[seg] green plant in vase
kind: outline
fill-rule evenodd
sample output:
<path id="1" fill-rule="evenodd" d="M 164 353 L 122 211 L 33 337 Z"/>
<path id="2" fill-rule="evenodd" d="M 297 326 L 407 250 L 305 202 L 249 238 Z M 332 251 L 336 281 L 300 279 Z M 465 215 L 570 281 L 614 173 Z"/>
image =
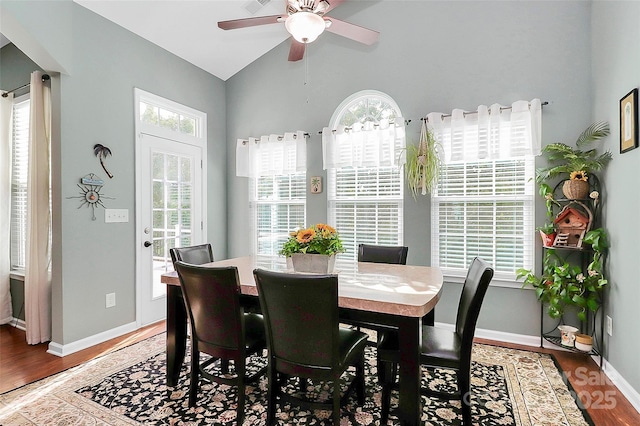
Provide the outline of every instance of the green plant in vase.
<path id="1" fill-rule="evenodd" d="M 535 290 L 538 300 L 547 305 L 547 312 L 553 318 L 558 318 L 563 315 L 567 306 L 574 306 L 578 308 L 578 318 L 582 321 L 586 320 L 588 310 L 594 312 L 598 310 L 601 304 L 601 294 L 608 281 L 603 274 L 604 268 L 602 255 L 608 246 L 607 237 L 604 229 L 598 228 L 588 232 L 583 239 L 583 243 L 590 244 L 594 255 L 585 272 L 580 265 L 571 264 L 566 260 L 554 249 L 547 249 L 544 255 L 542 275 L 536 275 L 530 270 L 521 268 L 517 272 L 517 279 L 523 279 L 523 287 L 532 286 Z"/>
<path id="2" fill-rule="evenodd" d="M 441 161 L 438 150 L 438 143 L 432 131 L 428 129 L 426 123 L 423 121 L 420 137 L 420 141 L 418 146 L 412 145 L 408 145 L 406 149 L 405 178 L 415 200 L 419 194 L 425 195 L 431 192 L 437 181 L 441 166 Z"/>
<path id="3" fill-rule="evenodd" d="M 536 228 L 540 233 L 544 246 L 551 247 L 553 244 L 556 233 L 554 225 L 554 213 L 553 209 L 554 205 L 560 207 L 560 205 L 553 197 L 553 190 L 547 183 L 541 183 L 539 187 L 539 193 L 545 200 L 546 210 L 546 221 L 543 225 Z"/>
<path id="4" fill-rule="evenodd" d="M 547 145 L 542 149 L 542 153 L 547 159 L 550 165 L 536 170 L 536 182 L 541 183 L 547 182 L 559 176 L 567 176 L 562 189 L 567 199 L 585 199 L 589 191 L 588 177 L 590 173 L 604 169 L 612 158 L 612 154 L 608 151 L 598 155 L 596 148 L 586 150 L 581 148 L 591 145 L 609 135 L 610 131 L 608 122 L 596 122 L 587 127 L 577 139 L 575 148 L 563 143 L 552 143 Z"/>

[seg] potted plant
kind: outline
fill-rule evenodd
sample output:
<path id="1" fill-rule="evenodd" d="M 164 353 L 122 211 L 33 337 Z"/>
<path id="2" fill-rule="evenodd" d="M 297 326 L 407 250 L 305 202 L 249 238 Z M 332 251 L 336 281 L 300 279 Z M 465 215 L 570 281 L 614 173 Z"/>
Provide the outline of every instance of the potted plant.
<path id="1" fill-rule="evenodd" d="M 541 150 L 551 165 L 536 170 L 536 179 L 538 183 L 547 182 L 556 177 L 564 175 L 568 178 L 563 185 L 563 192 L 568 199 L 585 199 L 589 191 L 588 174 L 603 169 L 613 157 L 609 150 L 599 155 L 596 149 L 584 150 L 580 149 L 596 142 L 609 135 L 609 124 L 605 122 L 597 122 L 592 124 L 583 131 L 577 140 L 575 148 L 563 143 L 553 143 L 547 145 Z"/>
<path id="2" fill-rule="evenodd" d="M 586 232 L 583 242 L 591 245 L 594 255 L 584 272 L 580 265 L 573 265 L 568 262 L 554 249 L 546 250 L 543 261 L 542 275 L 536 275 L 530 270 L 521 268 L 517 272 L 517 279 L 524 278 L 523 287 L 530 286 L 534 288 L 538 299 L 546 305 L 548 314 L 553 318 L 558 318 L 563 315 L 567 306 L 574 306 L 578 308 L 578 317 L 581 321 L 585 321 L 587 316 L 587 310 L 594 312 L 598 310 L 601 304 L 601 295 L 603 288 L 609 283 L 604 276 L 603 254 L 608 246 L 606 233 L 602 227 Z"/>
<path id="3" fill-rule="evenodd" d="M 309 227 L 291 232 L 288 240 L 284 243 L 282 248 L 279 253 L 287 257 L 287 262 L 291 261 L 291 267 L 297 272 L 331 273 L 334 269 L 336 254 L 345 251 L 341 240 L 335 228 L 323 223 L 320 223 Z"/>
<path id="4" fill-rule="evenodd" d="M 554 213 L 553 209 L 554 205 L 560 207 L 560 205 L 553 197 L 553 190 L 547 183 L 541 183 L 539 187 L 539 193 L 545 200 L 545 204 L 547 209 L 546 214 L 546 221 L 543 225 L 536 228 L 540 233 L 544 247 L 549 247 L 553 246 L 556 234 L 556 230 L 554 224 Z"/>
<path id="5" fill-rule="evenodd" d="M 418 146 L 412 145 L 407 146 L 406 151 L 405 176 L 413 197 L 415 200 L 419 193 L 423 195 L 430 193 L 437 181 L 441 166 L 441 161 L 438 150 L 438 143 L 432 131 L 427 128 L 426 122 L 423 122 Z"/>

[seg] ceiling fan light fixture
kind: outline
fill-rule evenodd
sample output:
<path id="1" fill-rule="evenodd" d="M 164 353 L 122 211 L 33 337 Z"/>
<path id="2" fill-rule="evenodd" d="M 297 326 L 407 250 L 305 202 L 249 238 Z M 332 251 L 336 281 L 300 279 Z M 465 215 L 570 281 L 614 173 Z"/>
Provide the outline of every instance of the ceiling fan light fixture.
<path id="1" fill-rule="evenodd" d="M 300 11 L 289 16 L 285 22 L 285 26 L 288 32 L 300 43 L 310 43 L 316 40 L 319 35 L 323 32 L 326 27 L 324 19 L 320 16 L 312 12 Z"/>

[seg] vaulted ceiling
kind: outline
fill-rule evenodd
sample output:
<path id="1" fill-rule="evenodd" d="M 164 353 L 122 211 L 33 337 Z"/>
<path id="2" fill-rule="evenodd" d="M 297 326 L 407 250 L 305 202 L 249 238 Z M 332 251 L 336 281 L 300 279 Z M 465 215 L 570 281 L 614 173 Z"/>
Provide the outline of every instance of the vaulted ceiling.
<path id="1" fill-rule="evenodd" d="M 77 3 L 212 74 L 225 80 L 285 40 L 289 37 L 284 25 L 279 24 L 225 31 L 218 28 L 217 21 L 285 13 L 285 0 L 212 0 L 186 1 L 174 0 L 150 1 L 73 0 Z"/>

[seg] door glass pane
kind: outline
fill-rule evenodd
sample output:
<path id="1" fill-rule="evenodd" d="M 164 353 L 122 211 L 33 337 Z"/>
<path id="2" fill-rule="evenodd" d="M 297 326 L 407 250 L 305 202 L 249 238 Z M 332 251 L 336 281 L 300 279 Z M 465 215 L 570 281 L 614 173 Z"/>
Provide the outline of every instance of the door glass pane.
<path id="1" fill-rule="evenodd" d="M 152 298 L 163 296 L 166 292 L 166 285 L 160 283 L 160 275 L 173 269 L 169 248 L 180 247 L 192 245 L 191 231 L 192 217 L 191 205 L 192 201 L 192 162 L 190 157 L 156 152 L 153 155 L 153 234 L 153 281 Z"/>

